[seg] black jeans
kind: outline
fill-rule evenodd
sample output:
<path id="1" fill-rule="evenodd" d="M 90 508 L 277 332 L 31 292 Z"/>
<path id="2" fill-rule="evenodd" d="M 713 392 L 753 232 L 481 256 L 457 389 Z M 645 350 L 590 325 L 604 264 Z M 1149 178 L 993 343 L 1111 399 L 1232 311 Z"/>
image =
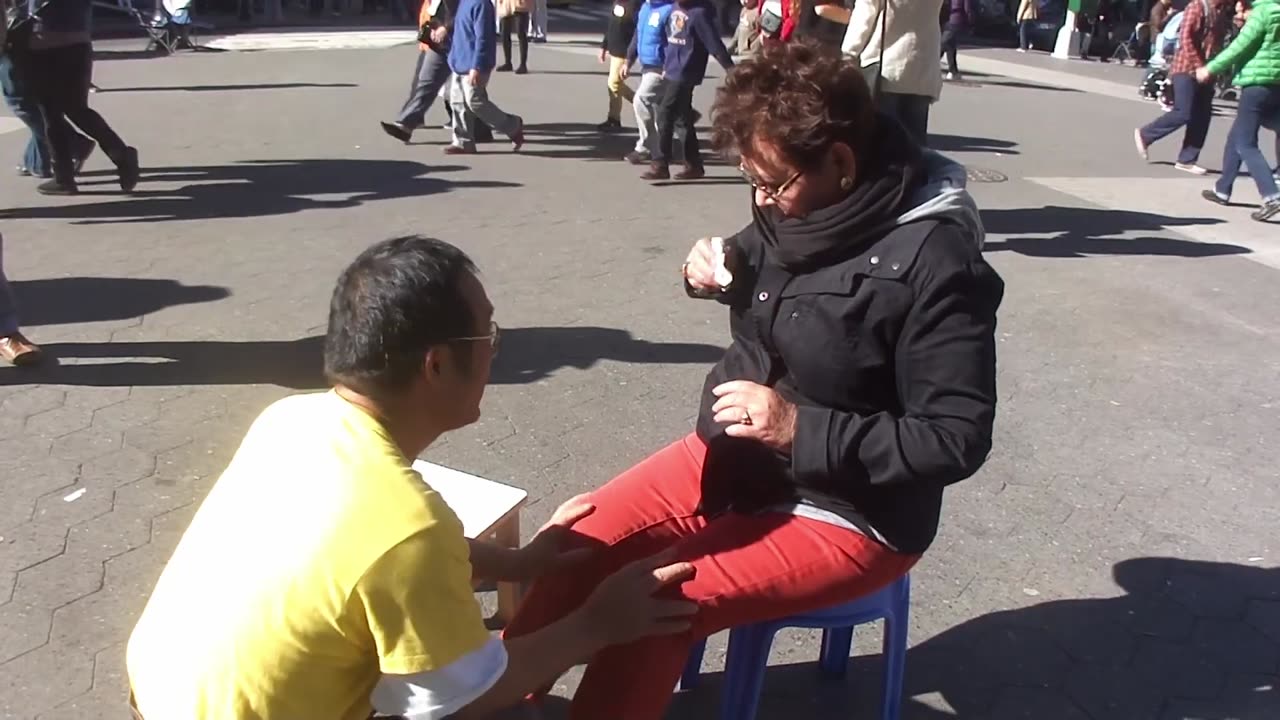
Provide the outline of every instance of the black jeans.
<path id="1" fill-rule="evenodd" d="M 451 73 L 446 56 L 432 49 L 419 51 L 410 94 L 397 120 L 403 126 L 411 129 L 421 127 L 425 121 L 425 115 L 450 77 Z"/>
<path id="2" fill-rule="evenodd" d="M 32 86 L 36 92 L 45 124 L 55 178 L 62 184 L 74 183 L 74 141 L 77 135 L 69 123 L 73 123 L 98 143 L 108 157 L 118 166 L 125 161 L 127 146 L 101 116 L 87 105 L 92 73 L 92 49 L 89 42 L 57 48 L 30 51 Z"/>
<path id="3" fill-rule="evenodd" d="M 1196 163 L 1204 145 L 1212 118 L 1212 103 L 1215 90 L 1213 85 L 1198 83 L 1192 74 L 1179 74 L 1171 77 L 1174 95 L 1174 108 L 1158 117 L 1139 131 L 1144 144 L 1148 146 L 1171 134 L 1181 128 L 1186 127 L 1182 148 L 1178 157 L 1178 162 L 1184 164 Z"/>
<path id="4" fill-rule="evenodd" d="M 692 83 L 676 81 L 667 81 L 656 109 L 656 122 L 658 138 L 651 161 L 656 165 L 666 165 L 670 163 L 674 139 L 678 125 L 684 151 L 685 164 L 691 167 L 701 168 L 703 163 L 694 122 L 693 95 L 697 85 Z"/>
<path id="5" fill-rule="evenodd" d="M 884 114 L 897 120 L 907 131 L 910 136 L 922 146 L 927 146 L 929 113 L 932 100 L 929 96 L 882 92 L 876 98 L 877 108 Z"/>
<path id="6" fill-rule="evenodd" d="M 508 66 L 512 65 L 512 31 L 515 30 L 518 37 L 520 61 L 520 66 L 524 67 L 527 63 L 529 37 L 528 33 L 529 23 L 529 12 L 517 12 L 512 15 L 501 19 L 502 48 L 504 55 L 504 63 Z"/>

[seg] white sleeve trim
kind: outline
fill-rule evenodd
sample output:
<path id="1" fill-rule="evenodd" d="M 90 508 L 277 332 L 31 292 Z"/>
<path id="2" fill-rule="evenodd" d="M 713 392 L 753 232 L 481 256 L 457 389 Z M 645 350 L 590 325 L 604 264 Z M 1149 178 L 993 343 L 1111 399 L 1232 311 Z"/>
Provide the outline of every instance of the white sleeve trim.
<path id="1" fill-rule="evenodd" d="M 404 716 L 412 720 L 439 720 L 452 715 L 473 702 L 494 686 L 506 669 L 509 659 L 501 638 L 492 637 L 483 646 L 446 666 L 425 672 L 406 675 L 384 674 L 371 695 L 371 703 L 378 714 Z"/>

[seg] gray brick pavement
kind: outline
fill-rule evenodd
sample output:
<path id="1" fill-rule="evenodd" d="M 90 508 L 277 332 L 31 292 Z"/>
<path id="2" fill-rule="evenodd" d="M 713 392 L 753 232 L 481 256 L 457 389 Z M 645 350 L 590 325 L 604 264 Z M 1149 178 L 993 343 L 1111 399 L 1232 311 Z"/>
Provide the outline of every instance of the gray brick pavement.
<path id="1" fill-rule="evenodd" d="M 358 249 L 389 234 L 424 231 L 459 243 L 479 261 L 507 334 L 480 422 L 433 447 L 430 458 L 529 489 L 531 529 L 561 500 L 601 482 L 689 428 L 702 375 L 726 339 L 720 309 L 681 298 L 675 272 L 692 236 L 730 232 L 746 220 L 746 192 L 726 168 L 698 188 L 646 187 L 612 157 L 628 145 L 589 132 L 604 112 L 603 77 L 589 57 L 534 46 L 532 76 L 495 80 L 497 102 L 526 115 L 532 131 L 527 158 L 496 149 L 459 163 L 438 155 L 443 133 L 427 131 L 408 148 L 387 141 L 372 122 L 396 108 L 412 61 L 412 50 L 221 54 L 99 63 L 97 105 L 142 152 L 148 174 L 137 197 L 122 198 L 100 184 L 76 200 L 41 199 L 24 180 L 4 178 L 7 267 L 26 306 L 31 334 L 62 358 L 62 366 L 30 373 L 0 370 L 0 718 L 124 717 L 123 640 L 181 530 L 256 413 L 273 399 L 320 382 L 315 358 L 331 281 Z M 1196 257 L 1177 217 L 1113 216 L 1020 178 L 1083 172 L 1076 148 L 1089 147 L 1099 128 L 1059 122 L 1064 101 L 1036 87 L 953 87 L 936 110 L 938 132 L 964 141 L 960 159 L 1011 175 L 1010 183 L 974 188 L 997 230 L 989 255 L 1010 286 L 1001 325 L 1001 411 L 996 449 L 983 473 L 949 492 L 942 535 L 916 572 L 908 679 L 908 718 L 1257 718 L 1280 717 L 1280 577 L 1277 568 L 1277 338 L 1275 270 L 1232 256 Z M 814 677 L 815 633 L 784 631 L 776 643 L 761 717 L 872 718 L 878 671 L 874 628 L 861 629 L 848 683 L 830 685 Z M 676 700 L 673 717 L 709 717 L 714 711 L 723 638 L 712 642 L 706 688 Z M 1072 105 L 1107 128 L 1131 126 L 1145 108 L 1073 92 Z M 1094 158 L 1101 183 L 1151 171 L 1103 154 Z M 135 92 L 127 89 L 228 83 L 261 89 Z M 0 135 L 0 152 L 16 156 L 22 137 Z"/>

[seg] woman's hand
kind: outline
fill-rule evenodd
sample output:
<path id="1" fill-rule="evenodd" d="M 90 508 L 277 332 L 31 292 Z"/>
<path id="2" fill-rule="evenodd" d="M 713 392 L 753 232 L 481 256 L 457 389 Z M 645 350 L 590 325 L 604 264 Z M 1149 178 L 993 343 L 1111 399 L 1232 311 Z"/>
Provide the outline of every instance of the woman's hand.
<path id="1" fill-rule="evenodd" d="M 712 407 L 715 423 L 730 423 L 724 432 L 729 436 L 754 439 L 778 451 L 790 452 L 794 439 L 797 414 L 797 407 L 785 399 L 772 388 L 747 381 L 738 380 L 721 384 L 711 390 L 718 399 Z"/>
<path id="2" fill-rule="evenodd" d="M 697 240 L 686 259 L 682 269 L 684 278 L 694 290 L 707 292 L 721 290 L 714 277 L 714 255 L 710 238 L 702 238 Z"/>

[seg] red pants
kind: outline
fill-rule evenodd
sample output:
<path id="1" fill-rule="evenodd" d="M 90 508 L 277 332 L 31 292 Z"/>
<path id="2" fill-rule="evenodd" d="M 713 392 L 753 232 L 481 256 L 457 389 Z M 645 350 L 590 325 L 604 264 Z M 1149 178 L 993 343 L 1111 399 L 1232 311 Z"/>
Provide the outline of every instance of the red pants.
<path id="1" fill-rule="evenodd" d="M 681 594 L 700 605 L 691 630 L 683 634 L 650 638 L 600 651 L 590 662 L 572 704 L 572 720 L 656 720 L 662 716 L 694 642 L 724 629 L 827 607 L 871 593 L 907 572 L 919 557 L 899 554 L 855 531 L 783 513 L 749 515 L 730 513 L 710 519 L 693 514 L 700 497 L 700 478 L 706 447 L 692 434 L 644 460 L 592 494 L 596 512 L 578 523 L 574 530 L 603 547 L 590 561 L 535 582 L 505 634 L 512 637 L 533 632 L 577 608 L 604 577 L 626 564 L 675 546 L 674 562 L 687 561 L 696 567 L 696 576 L 681 586 Z"/>

